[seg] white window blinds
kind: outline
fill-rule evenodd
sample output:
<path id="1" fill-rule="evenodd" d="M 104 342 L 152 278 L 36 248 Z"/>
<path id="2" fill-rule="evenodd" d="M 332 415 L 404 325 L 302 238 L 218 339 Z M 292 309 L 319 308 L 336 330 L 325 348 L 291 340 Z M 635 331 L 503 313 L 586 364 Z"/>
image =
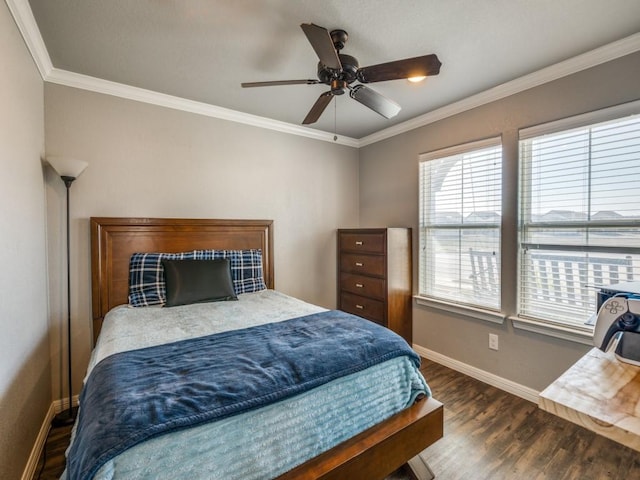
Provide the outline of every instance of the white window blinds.
<path id="1" fill-rule="evenodd" d="M 585 329 L 585 323 L 596 310 L 596 294 L 593 287 L 640 279 L 640 114 L 620 119 L 593 124 L 567 129 L 563 124 L 538 127 L 523 131 L 520 136 L 520 214 L 519 315 Z"/>
<path id="2" fill-rule="evenodd" d="M 501 297 L 500 239 L 502 203 L 501 198 L 502 168 L 502 152 L 500 137 L 486 140 L 420 156 L 420 236 L 419 291 L 420 295 L 450 302 L 500 311 Z"/>

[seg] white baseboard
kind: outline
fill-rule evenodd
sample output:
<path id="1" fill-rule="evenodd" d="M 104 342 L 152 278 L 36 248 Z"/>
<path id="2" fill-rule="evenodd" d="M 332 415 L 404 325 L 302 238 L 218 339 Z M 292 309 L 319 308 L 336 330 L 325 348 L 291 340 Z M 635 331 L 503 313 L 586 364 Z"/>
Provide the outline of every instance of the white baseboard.
<path id="1" fill-rule="evenodd" d="M 537 404 L 538 400 L 539 392 L 533 389 L 472 366 L 421 346 L 414 344 L 413 348 L 418 354 L 427 359 L 435 362 L 467 375 L 478 380 L 524 399 Z"/>
<path id="2" fill-rule="evenodd" d="M 30 454 L 25 468 L 22 475 L 21 480 L 31 480 L 35 475 L 37 466 L 45 445 L 47 437 L 51 427 L 51 423 L 56 414 L 59 413 L 68 407 L 68 398 L 54 401 L 50 406 L 46 414 L 35 442 Z M 78 397 L 77 395 L 72 398 L 72 402 L 75 407 L 78 403 Z"/>
<path id="3" fill-rule="evenodd" d="M 55 403 L 52 403 L 49 408 L 32 449 L 22 476 L 20 480 L 31 480 L 34 476 L 37 466 L 51 426 L 51 422 L 55 414 Z"/>
<path id="4" fill-rule="evenodd" d="M 52 405 L 55 411 L 55 414 L 57 414 L 68 408 L 68 398 L 63 398 L 65 399 L 61 399 L 54 401 Z M 74 395 L 72 398 L 73 407 L 78 405 L 78 395 Z"/>

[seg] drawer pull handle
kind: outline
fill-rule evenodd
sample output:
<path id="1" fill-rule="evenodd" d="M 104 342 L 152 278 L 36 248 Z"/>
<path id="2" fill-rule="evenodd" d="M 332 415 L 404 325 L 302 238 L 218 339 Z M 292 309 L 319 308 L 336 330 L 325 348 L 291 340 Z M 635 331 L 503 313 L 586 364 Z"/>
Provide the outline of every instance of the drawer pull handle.
<path id="1" fill-rule="evenodd" d="M 361 241 L 356 241 L 355 244 L 357 246 L 362 246 L 363 244 L 363 242 Z"/>
<path id="2" fill-rule="evenodd" d="M 359 288 L 363 288 L 363 284 L 357 283 L 356 282 L 355 287 Z"/>
<path id="3" fill-rule="evenodd" d="M 360 267 L 364 266 L 362 265 L 364 264 L 360 262 L 356 262 L 355 265 L 355 266 Z"/>
<path id="4" fill-rule="evenodd" d="M 361 310 L 365 308 L 361 305 L 356 305 L 354 306 L 358 309 L 362 309 Z"/>

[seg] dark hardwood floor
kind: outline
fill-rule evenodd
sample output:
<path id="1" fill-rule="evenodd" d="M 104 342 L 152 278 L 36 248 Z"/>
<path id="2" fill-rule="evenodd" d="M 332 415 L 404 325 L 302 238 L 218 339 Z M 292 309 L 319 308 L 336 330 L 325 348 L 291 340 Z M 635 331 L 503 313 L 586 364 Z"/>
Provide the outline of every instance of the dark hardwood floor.
<path id="1" fill-rule="evenodd" d="M 561 480 L 640 479 L 640 453 L 625 447 L 539 409 L 536 405 L 433 362 L 424 361 L 422 370 L 436 398 L 445 405 L 445 436 L 421 454 L 436 475 L 436 480 L 476 480 L 493 479 Z M 35 478 L 46 479 L 58 479 L 64 468 L 64 453 L 69 441 L 70 427 L 51 429 L 47 441 L 44 469 L 41 461 Z M 395 480 L 410 479 L 409 475 L 402 470 L 388 478 Z"/>
<path id="2" fill-rule="evenodd" d="M 59 479 L 63 472 L 65 467 L 65 451 L 69 444 L 71 431 L 71 425 L 64 427 L 52 428 L 49 432 L 43 453 L 39 462 L 34 479 L 50 480 Z"/>

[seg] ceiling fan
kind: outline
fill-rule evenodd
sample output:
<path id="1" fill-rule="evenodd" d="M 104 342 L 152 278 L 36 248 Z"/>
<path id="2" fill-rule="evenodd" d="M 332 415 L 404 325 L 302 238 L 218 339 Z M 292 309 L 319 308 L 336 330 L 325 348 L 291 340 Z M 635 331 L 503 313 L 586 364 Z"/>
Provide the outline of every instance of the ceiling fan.
<path id="1" fill-rule="evenodd" d="M 330 31 L 313 23 L 301 24 L 302 29 L 318 57 L 317 79 L 269 81 L 242 83 L 243 88 L 254 87 L 305 84 L 325 84 L 330 86 L 330 90 L 320 95 L 302 123 L 311 124 L 316 122 L 334 97 L 349 92 L 350 97 L 386 118 L 391 118 L 398 114 L 401 109 L 400 105 L 363 84 L 391 80 L 430 76 L 439 74 L 441 63 L 435 54 L 420 56 L 361 68 L 357 59 L 349 55 L 339 53 L 343 48 L 348 38 L 347 32 L 341 29 Z M 352 85 L 356 81 L 360 83 Z"/>

